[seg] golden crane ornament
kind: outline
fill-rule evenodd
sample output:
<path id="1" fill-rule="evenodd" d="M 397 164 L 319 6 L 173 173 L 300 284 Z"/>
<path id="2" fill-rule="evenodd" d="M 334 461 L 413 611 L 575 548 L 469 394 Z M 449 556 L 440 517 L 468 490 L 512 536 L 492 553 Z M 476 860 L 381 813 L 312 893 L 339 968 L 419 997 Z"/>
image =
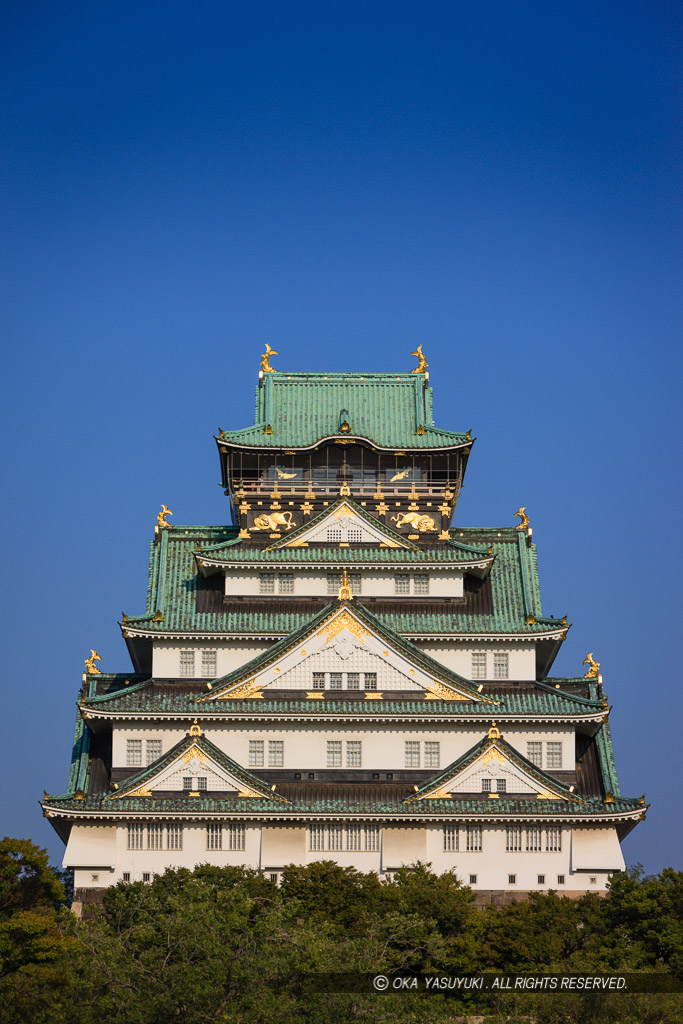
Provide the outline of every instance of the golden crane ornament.
<path id="1" fill-rule="evenodd" d="M 273 355 L 278 355 L 277 351 L 273 349 L 266 343 L 265 347 L 266 349 L 265 353 L 261 357 L 261 370 L 264 372 L 276 372 L 275 368 L 270 365 L 270 357 Z"/>
<path id="2" fill-rule="evenodd" d="M 520 523 L 514 528 L 518 530 L 528 529 L 530 521 L 528 516 L 526 513 L 526 506 L 520 507 L 518 511 L 513 515 L 520 518 Z"/>
<path id="3" fill-rule="evenodd" d="M 422 351 L 422 345 L 419 345 L 415 351 L 410 354 L 418 358 L 418 366 L 411 371 L 411 373 L 425 373 L 428 367 L 428 363 Z"/>
<path id="4" fill-rule="evenodd" d="M 95 661 L 102 661 L 101 657 L 95 649 L 91 649 L 91 656 L 85 660 L 85 665 L 87 674 L 100 674 L 101 670 L 95 665 Z"/>
<path id="5" fill-rule="evenodd" d="M 581 664 L 589 665 L 589 669 L 585 674 L 585 678 L 597 678 L 599 671 L 600 663 L 595 660 L 593 656 L 593 652 L 590 652 Z"/>

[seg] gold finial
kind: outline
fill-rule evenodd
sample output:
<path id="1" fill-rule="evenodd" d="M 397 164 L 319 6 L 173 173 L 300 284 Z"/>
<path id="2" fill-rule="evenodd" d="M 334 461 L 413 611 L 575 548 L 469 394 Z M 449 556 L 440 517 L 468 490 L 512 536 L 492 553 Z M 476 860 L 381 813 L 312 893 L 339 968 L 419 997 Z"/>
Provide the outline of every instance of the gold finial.
<path id="1" fill-rule="evenodd" d="M 157 531 L 162 528 L 171 529 L 171 524 L 167 522 L 166 517 L 174 514 L 165 504 L 161 504 L 161 512 L 157 516 Z"/>
<path id="2" fill-rule="evenodd" d="M 270 359 L 271 355 L 276 355 L 279 353 L 274 350 L 267 344 L 265 345 L 266 351 L 261 357 L 261 370 L 264 372 L 276 372 L 275 368 L 270 365 Z"/>
<path id="3" fill-rule="evenodd" d="M 499 730 L 493 722 L 488 732 L 488 738 L 494 740 L 499 739 L 501 735 Z"/>
<path id="4" fill-rule="evenodd" d="M 344 569 L 342 574 L 341 583 L 338 594 L 338 599 L 341 601 L 352 601 L 352 595 L 350 585 L 350 578 L 346 569 Z"/>
<path id="5" fill-rule="evenodd" d="M 615 802 L 615 798 L 611 791 L 607 791 L 604 800 L 605 803 L 613 803 Z"/>
<path id="6" fill-rule="evenodd" d="M 101 670 L 95 666 L 95 661 L 101 661 L 102 659 L 100 655 L 93 649 L 91 649 L 91 656 L 85 660 L 86 670 L 87 674 L 100 674 Z"/>
<path id="7" fill-rule="evenodd" d="M 339 491 L 340 496 L 350 496 L 350 489 L 348 483 L 342 482 L 340 489 L 340 493 Z"/>
<path id="8" fill-rule="evenodd" d="M 515 513 L 515 517 L 520 517 L 520 523 L 514 529 L 521 530 L 529 528 L 529 518 L 526 512 L 526 506 L 518 508 L 520 509 Z"/>
<path id="9" fill-rule="evenodd" d="M 589 665 L 589 669 L 585 674 L 584 678 L 595 678 L 598 676 L 600 665 L 593 657 L 593 653 L 591 651 L 583 661 L 582 664 Z"/>
<path id="10" fill-rule="evenodd" d="M 163 614 L 161 610 L 157 610 L 153 618 L 153 621 L 158 623 L 163 621 Z"/>
<path id="11" fill-rule="evenodd" d="M 422 373 L 426 372 L 428 365 L 425 357 L 422 352 L 422 345 L 419 345 L 415 351 L 410 354 L 418 358 L 418 366 L 411 371 L 411 373 Z"/>
<path id="12" fill-rule="evenodd" d="M 201 737 L 202 734 L 200 726 L 198 724 L 197 718 L 195 718 L 190 728 L 189 735 L 192 737 Z"/>

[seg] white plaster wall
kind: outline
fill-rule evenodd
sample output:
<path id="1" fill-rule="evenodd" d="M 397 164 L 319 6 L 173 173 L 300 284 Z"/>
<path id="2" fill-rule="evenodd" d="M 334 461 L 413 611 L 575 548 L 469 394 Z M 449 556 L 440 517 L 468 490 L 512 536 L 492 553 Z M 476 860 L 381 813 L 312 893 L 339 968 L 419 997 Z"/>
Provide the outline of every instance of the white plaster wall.
<path id="1" fill-rule="evenodd" d="M 469 644 L 422 642 L 424 641 L 414 641 L 419 648 L 447 667 L 468 679 L 472 679 L 472 652 L 487 652 L 487 680 L 494 681 L 493 670 L 493 652 L 507 653 L 509 657 L 509 679 L 516 681 L 536 680 L 536 661 L 534 645 L 511 642 L 507 643 L 486 642 L 475 644 Z"/>
<path id="2" fill-rule="evenodd" d="M 217 678 L 237 669 L 271 646 L 265 642 L 236 640 L 221 642 L 212 641 L 179 643 L 175 641 L 158 640 L 153 643 L 152 675 L 156 678 L 178 678 L 180 673 L 180 651 L 191 649 L 195 650 L 195 677 L 201 677 L 201 651 L 204 649 L 217 650 Z"/>
<path id="3" fill-rule="evenodd" d="M 124 872 L 130 872 L 132 881 L 141 880 L 143 873 L 160 874 L 168 867 L 185 867 L 191 869 L 199 864 L 208 863 L 221 866 L 230 865 L 244 865 L 258 868 L 260 864 L 260 827 L 245 827 L 245 847 L 244 851 L 214 850 L 207 850 L 206 820 L 183 824 L 183 850 L 129 850 L 127 825 L 117 828 L 117 847 L 118 857 L 115 875 L 118 882 Z"/>
<path id="4" fill-rule="evenodd" d="M 409 567 L 393 566 L 383 571 L 379 569 L 361 569 L 349 565 L 349 572 L 361 572 L 361 596 L 395 597 L 395 575 L 429 573 L 429 596 L 444 597 L 463 597 L 463 573 L 459 572 L 431 569 L 422 569 L 418 566 Z M 225 579 L 225 595 L 254 596 L 259 594 L 259 577 L 261 571 L 275 573 L 275 595 L 278 591 L 277 573 L 281 571 L 294 573 L 294 596 L 307 597 L 331 597 L 327 591 L 327 574 L 340 572 L 342 568 L 330 565 L 328 569 L 316 569 L 294 566 L 284 566 L 256 571 L 237 569 L 227 571 Z"/>

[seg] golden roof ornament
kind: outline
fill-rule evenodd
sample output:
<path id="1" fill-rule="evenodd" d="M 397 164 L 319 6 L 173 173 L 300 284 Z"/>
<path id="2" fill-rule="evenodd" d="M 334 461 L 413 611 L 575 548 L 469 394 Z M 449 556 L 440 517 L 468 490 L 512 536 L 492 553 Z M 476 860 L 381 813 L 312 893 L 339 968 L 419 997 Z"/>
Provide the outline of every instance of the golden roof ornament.
<path id="1" fill-rule="evenodd" d="M 353 600 L 350 585 L 350 578 L 346 569 L 344 569 L 342 574 L 340 587 L 338 594 L 338 599 L 341 601 L 349 601 Z"/>
<path id="2" fill-rule="evenodd" d="M 265 347 L 266 351 L 261 357 L 261 361 L 260 363 L 262 372 L 276 372 L 275 368 L 270 365 L 270 359 L 271 355 L 278 355 L 277 351 L 273 349 L 266 343 Z"/>
<path id="3" fill-rule="evenodd" d="M 599 673 L 600 663 L 595 660 L 591 651 L 582 662 L 583 665 L 589 665 L 589 669 L 585 674 L 584 678 L 596 678 Z"/>
<path id="4" fill-rule="evenodd" d="M 201 737 L 202 733 L 196 717 L 191 726 L 189 731 L 189 735 L 196 738 Z"/>
<path id="5" fill-rule="evenodd" d="M 493 740 L 500 739 L 501 734 L 499 730 L 496 726 L 495 721 L 489 729 L 488 734 L 488 739 Z"/>
<path id="6" fill-rule="evenodd" d="M 157 516 L 157 530 L 164 528 L 169 529 L 171 528 L 171 524 L 167 522 L 166 516 L 173 515 L 173 513 L 165 504 L 161 504 L 161 512 Z"/>
<path id="7" fill-rule="evenodd" d="M 514 529 L 519 530 L 528 529 L 530 520 L 526 512 L 526 506 L 518 508 L 520 509 L 515 513 L 515 517 L 520 517 L 520 523 Z"/>
<path id="8" fill-rule="evenodd" d="M 95 665 L 95 661 L 102 661 L 101 657 L 95 649 L 91 649 L 91 656 L 85 660 L 86 673 L 91 674 L 100 674 L 101 670 Z"/>
<path id="9" fill-rule="evenodd" d="M 410 354 L 418 358 L 418 366 L 411 371 L 411 373 L 425 373 L 428 367 L 428 363 L 422 351 L 422 345 L 419 345 L 415 351 Z"/>

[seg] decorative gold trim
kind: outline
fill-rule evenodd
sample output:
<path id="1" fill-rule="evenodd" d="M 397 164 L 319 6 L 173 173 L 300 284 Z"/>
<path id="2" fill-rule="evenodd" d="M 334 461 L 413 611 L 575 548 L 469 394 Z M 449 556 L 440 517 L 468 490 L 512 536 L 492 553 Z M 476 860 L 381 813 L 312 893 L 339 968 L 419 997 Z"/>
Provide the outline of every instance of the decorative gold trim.
<path id="1" fill-rule="evenodd" d="M 306 698 L 309 700 L 313 700 L 317 699 L 320 700 L 324 699 L 324 693 L 321 691 L 306 691 Z"/>
<path id="2" fill-rule="evenodd" d="M 197 718 L 195 718 L 190 728 L 189 733 L 190 737 L 201 737 L 202 733 Z"/>
<path id="3" fill-rule="evenodd" d="M 422 345 L 419 345 L 415 351 L 410 354 L 418 358 L 418 366 L 409 372 L 413 373 L 425 373 L 429 365 L 422 351 Z"/>
<path id="4" fill-rule="evenodd" d="M 514 528 L 517 530 L 523 530 L 528 528 L 530 520 L 526 512 L 526 506 L 520 507 L 518 511 L 513 515 L 520 518 L 520 523 Z"/>
<path id="5" fill-rule="evenodd" d="M 350 490 L 349 485 L 345 482 L 343 482 L 340 487 L 340 491 L 339 492 L 340 496 L 350 496 Z"/>
<path id="6" fill-rule="evenodd" d="M 87 674 L 101 674 L 101 670 L 95 665 L 95 661 L 102 661 L 101 657 L 95 649 L 91 649 L 91 656 L 84 661 Z"/>
<path id="7" fill-rule="evenodd" d="M 292 512 L 288 510 L 284 512 L 263 513 L 255 518 L 251 528 L 252 532 L 263 531 L 274 531 L 283 526 L 287 532 L 294 527 Z"/>
<path id="8" fill-rule="evenodd" d="M 389 517 L 389 522 L 396 522 L 396 530 L 405 525 L 410 525 L 420 533 L 432 532 L 436 532 L 435 522 L 433 518 L 426 515 L 421 515 L 417 512 L 399 513 L 395 516 Z"/>
<path id="9" fill-rule="evenodd" d="M 160 529 L 170 529 L 172 528 L 171 524 L 166 521 L 166 516 L 172 516 L 173 512 L 163 503 L 161 506 L 161 512 L 157 516 L 157 524 L 156 533 Z"/>
<path id="10" fill-rule="evenodd" d="M 584 678 L 596 678 L 599 672 L 600 663 L 594 659 L 593 652 L 589 652 L 581 664 L 585 665 L 589 665 L 589 669 L 585 674 Z"/>
<path id="11" fill-rule="evenodd" d="M 360 625 L 356 619 L 346 610 L 342 610 L 329 622 L 319 630 L 316 636 L 325 635 L 325 643 L 329 643 L 333 639 L 344 629 L 348 629 L 353 635 L 363 643 L 365 642 L 365 638 L 369 635 L 369 631 Z"/>
<path id="12" fill-rule="evenodd" d="M 263 794 L 256 791 L 252 789 L 246 787 L 237 793 L 238 798 L 265 798 Z"/>
<path id="13" fill-rule="evenodd" d="M 350 577 L 345 567 L 344 568 L 338 593 L 338 600 L 343 601 L 352 601 L 353 599 L 350 586 Z"/>
<path id="14" fill-rule="evenodd" d="M 144 784 L 136 789 L 128 792 L 122 795 L 129 797 L 146 797 L 152 795 L 151 791 Z"/>
<path id="15" fill-rule="evenodd" d="M 256 699 L 263 698 L 263 694 L 261 690 L 265 684 L 258 684 L 255 678 L 239 685 L 225 693 L 218 694 L 216 700 L 235 699 Z"/>
<path id="16" fill-rule="evenodd" d="M 447 685 L 436 680 L 433 680 L 425 686 L 428 692 L 425 696 L 425 700 L 461 701 L 466 700 L 472 700 L 476 699 L 473 695 L 467 696 Z"/>
<path id="17" fill-rule="evenodd" d="M 383 692 L 375 691 L 365 691 L 365 700 L 383 700 Z"/>
<path id="18" fill-rule="evenodd" d="M 266 343 L 265 348 L 265 352 L 261 357 L 260 362 L 261 370 L 265 373 L 276 372 L 276 369 L 270 365 L 270 356 L 280 354 Z"/>
<path id="19" fill-rule="evenodd" d="M 489 729 L 488 734 L 488 739 L 491 740 L 495 739 L 499 739 L 501 736 L 500 730 L 496 726 L 494 721 Z"/>

